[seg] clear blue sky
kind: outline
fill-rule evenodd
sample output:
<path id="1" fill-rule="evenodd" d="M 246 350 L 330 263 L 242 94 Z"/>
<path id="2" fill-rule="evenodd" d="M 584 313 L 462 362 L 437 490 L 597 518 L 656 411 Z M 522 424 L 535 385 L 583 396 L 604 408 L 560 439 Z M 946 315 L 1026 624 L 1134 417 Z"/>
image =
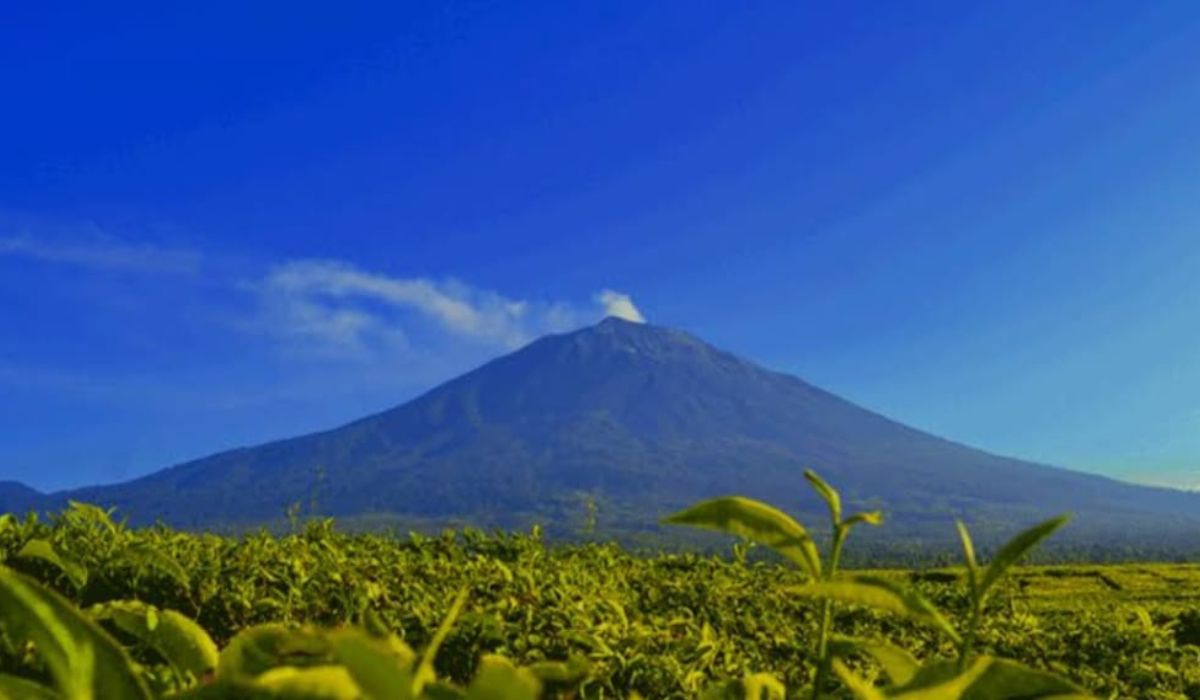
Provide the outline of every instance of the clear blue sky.
<path id="1" fill-rule="evenodd" d="M 24 3 L 6 9 L 0 31 L 0 473 L 45 489 L 125 479 L 192 457 L 334 425 L 394 404 L 541 333 L 591 323 L 624 293 L 651 322 L 677 327 L 921 428 L 989 450 L 1138 480 L 1200 485 L 1200 4 L 1121 2 L 1076 3 L 446 3 L 88 3 L 86 7 Z"/>

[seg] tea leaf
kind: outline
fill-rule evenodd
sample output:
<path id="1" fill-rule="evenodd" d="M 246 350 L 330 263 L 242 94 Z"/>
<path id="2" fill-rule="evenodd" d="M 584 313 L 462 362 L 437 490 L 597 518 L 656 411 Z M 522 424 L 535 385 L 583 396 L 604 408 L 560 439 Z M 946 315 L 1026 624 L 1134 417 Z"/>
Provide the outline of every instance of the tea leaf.
<path id="1" fill-rule="evenodd" d="M 156 651 L 177 671 L 191 674 L 193 678 L 200 679 L 217 667 L 219 655 L 215 644 L 204 629 L 193 620 L 173 610 L 159 610 L 153 606 L 137 601 L 117 601 L 94 606 L 90 611 L 94 619 L 112 621 L 117 627 L 141 640 Z"/>
<path id="2" fill-rule="evenodd" d="M 413 678 L 412 691 L 413 695 L 419 696 L 424 686 L 436 678 L 433 666 L 435 656 L 442 643 L 448 635 L 453 625 L 460 613 L 470 590 L 464 586 L 459 592 L 442 622 L 423 652 Z"/>
<path id="3" fill-rule="evenodd" d="M 968 582 L 972 597 L 978 600 L 978 566 L 973 542 L 969 532 L 965 524 L 960 520 L 956 520 L 956 527 L 959 535 L 967 566 L 968 578 Z"/>
<path id="4" fill-rule="evenodd" d="M 363 694 L 345 667 L 330 665 L 319 665 L 303 668 L 286 666 L 272 669 L 258 676 L 254 682 L 255 686 L 272 691 L 277 695 L 288 700 L 362 700 Z"/>
<path id="5" fill-rule="evenodd" d="M 835 600 L 847 603 L 863 605 L 903 616 L 939 629 L 954 641 L 959 641 L 959 635 L 950 623 L 931 603 L 918 593 L 904 588 L 895 582 L 880 578 L 867 576 L 859 576 L 844 580 L 815 582 L 802 586 L 786 588 L 788 592 L 803 596 Z"/>
<path id="6" fill-rule="evenodd" d="M 392 638 L 375 638 L 360 630 L 347 630 L 337 633 L 332 639 L 334 657 L 338 663 L 345 667 L 359 687 L 371 697 L 404 700 L 415 697 L 412 693 L 413 676 L 412 667 L 415 655 L 404 643 Z"/>
<path id="7" fill-rule="evenodd" d="M 308 629 L 290 629 L 280 624 L 265 624 L 247 628 L 238 633 L 219 655 L 216 673 L 217 679 L 232 680 L 254 678 L 274 668 L 285 666 L 305 667 L 329 664 L 331 648 L 328 639 L 323 635 Z"/>
<path id="8" fill-rule="evenodd" d="M 502 656 L 486 655 L 481 660 L 480 669 L 468 689 L 465 697 L 469 700 L 537 700 L 541 691 L 541 684 L 535 675 L 525 669 L 519 669 Z"/>
<path id="9" fill-rule="evenodd" d="M 1074 684 L 1058 676 L 1042 671 L 1033 669 L 1012 661 L 1001 659 L 992 659 L 987 669 L 970 688 L 964 697 L 970 700 L 1009 700 L 1015 698 L 1023 700 L 1088 700 L 1092 697 Z"/>
<path id="10" fill-rule="evenodd" d="M 956 665 L 952 662 L 938 661 L 924 666 L 909 683 L 889 691 L 887 697 L 899 700 L 966 700 L 974 697 L 974 686 L 990 668 L 994 660 L 989 657 L 979 657 L 963 672 L 958 672 Z M 1025 695 L 1009 696 L 1011 700 L 1024 699 Z"/>
<path id="11" fill-rule="evenodd" d="M 857 700 L 884 700 L 886 696 L 869 682 L 855 674 L 838 659 L 834 659 L 831 665 L 834 672 L 842 681 Z"/>
<path id="12" fill-rule="evenodd" d="M 884 519 L 882 511 L 869 511 L 857 513 L 843 521 L 843 526 L 847 527 L 859 524 L 866 524 L 874 526 L 882 525 Z"/>
<path id="13" fill-rule="evenodd" d="M 1070 519 L 1070 515 L 1061 515 L 1038 524 L 1020 533 L 1003 546 L 984 572 L 978 586 L 977 597 L 981 602 L 990 590 L 1014 564 L 1018 562 L 1026 553 L 1061 527 Z"/>
<path id="14" fill-rule="evenodd" d="M 134 672 L 131 660 L 122 648 L 105 632 L 55 592 L 0 565 L 0 622 L 12 638 L 33 641 L 44 656 L 58 690 L 70 698 L 118 698 L 128 700 L 150 697 L 146 687 Z"/>
<path id="15" fill-rule="evenodd" d="M 30 539 L 15 556 L 22 558 L 35 559 L 48 563 L 63 573 L 77 590 L 81 589 L 87 584 L 88 574 L 86 567 L 61 553 L 48 541 L 43 539 Z"/>
<path id="16" fill-rule="evenodd" d="M 907 650 L 882 640 L 866 640 L 840 637 L 832 641 L 832 653 L 837 656 L 845 656 L 855 653 L 865 654 L 875 660 L 883 669 L 893 684 L 902 685 L 911 681 L 921 667 L 919 661 Z"/>
<path id="17" fill-rule="evenodd" d="M 50 688 L 27 679 L 0 672 L 0 700 L 61 700 L 62 696 Z"/>
<path id="18" fill-rule="evenodd" d="M 832 522 L 836 525 L 842 522 L 842 506 L 840 496 L 836 489 L 835 489 L 822 479 L 813 470 L 804 470 L 804 477 L 817 492 L 826 503 L 829 509 Z"/>
<path id="19" fill-rule="evenodd" d="M 819 578 L 821 570 L 819 554 L 815 544 L 803 526 L 782 511 L 756 500 L 740 497 L 725 497 L 705 501 L 665 518 L 666 523 L 687 525 L 720 531 L 740 536 L 771 548 L 799 566 L 813 578 Z"/>

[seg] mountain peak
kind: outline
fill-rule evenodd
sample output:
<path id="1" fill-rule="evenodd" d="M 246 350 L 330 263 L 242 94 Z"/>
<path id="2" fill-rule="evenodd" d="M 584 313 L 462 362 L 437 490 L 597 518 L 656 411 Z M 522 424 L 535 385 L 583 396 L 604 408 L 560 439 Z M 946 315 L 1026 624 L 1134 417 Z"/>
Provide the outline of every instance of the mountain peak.
<path id="1" fill-rule="evenodd" d="M 1200 530 L 1200 496 L 1121 484 L 1110 480 L 995 456 L 899 424 L 792 376 L 774 372 L 715 347 L 684 331 L 608 317 L 589 327 L 541 338 L 399 406 L 333 430 L 211 456 L 126 483 L 46 496 L 38 502 L 53 505 L 72 499 L 119 507 L 137 522 L 163 521 L 194 526 L 264 522 L 310 496 L 319 472 L 325 513 L 341 517 L 384 513 L 428 524 L 460 520 L 483 526 L 522 526 L 536 520 L 567 529 L 583 492 L 596 497 L 621 529 L 650 532 L 662 515 L 704 498 L 734 493 L 772 501 L 807 492 L 803 469 L 813 468 L 839 486 L 847 502 L 890 511 L 892 532 L 921 539 L 946 534 L 945 524 L 967 512 L 997 523 L 1015 524 L 1070 509 L 1078 516 L 1071 529 L 1107 543 L 1114 534 L 1157 542 L 1169 531 L 1182 542 Z"/>

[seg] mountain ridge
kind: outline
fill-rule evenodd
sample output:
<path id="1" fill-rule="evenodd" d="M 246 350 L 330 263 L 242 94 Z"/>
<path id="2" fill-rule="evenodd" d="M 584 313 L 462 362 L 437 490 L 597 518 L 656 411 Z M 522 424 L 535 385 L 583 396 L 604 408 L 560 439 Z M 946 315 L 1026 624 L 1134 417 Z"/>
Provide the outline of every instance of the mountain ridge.
<path id="1" fill-rule="evenodd" d="M 945 527 L 956 517 L 1008 526 L 1065 509 L 1078 512 L 1076 530 L 1098 542 L 1107 538 L 1154 540 L 1153 532 L 1200 541 L 1200 494 L 1129 484 L 1100 476 L 989 453 L 911 427 L 846 400 L 794 376 L 766 369 L 682 331 L 610 318 L 580 330 L 542 337 L 399 405 L 325 431 L 220 452 L 123 483 L 58 492 L 33 499 L 40 508 L 79 499 L 118 507 L 136 522 L 162 521 L 189 528 L 277 520 L 290 503 L 318 501 L 321 512 L 340 517 L 395 516 L 417 524 L 456 522 L 507 528 L 544 520 L 560 531 L 568 530 L 583 497 L 601 501 L 609 525 L 624 531 L 653 531 L 662 514 L 700 498 L 739 493 L 816 512 L 801 478 L 802 469 L 812 467 L 844 491 L 847 501 L 889 510 L 896 533 L 917 536 Z M 0 504 L 30 494 L 0 489 Z"/>

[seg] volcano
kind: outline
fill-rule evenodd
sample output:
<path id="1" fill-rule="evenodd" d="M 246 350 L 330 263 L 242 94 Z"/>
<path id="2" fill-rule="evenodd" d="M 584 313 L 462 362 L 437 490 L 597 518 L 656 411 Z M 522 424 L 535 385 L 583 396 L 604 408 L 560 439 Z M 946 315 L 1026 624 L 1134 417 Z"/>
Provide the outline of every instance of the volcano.
<path id="1" fill-rule="evenodd" d="M 772 371 L 718 349 L 682 331 L 610 318 L 579 331 L 543 337 L 399 406 L 328 431 L 216 454 L 123 483 L 42 495 L 9 484 L 0 505 L 51 508 L 72 499 L 116 507 L 135 523 L 163 522 L 189 528 L 228 527 L 278 521 L 290 504 L 315 504 L 314 511 L 350 522 L 393 521 L 416 527 L 468 524 L 484 527 L 516 527 L 538 522 L 559 533 L 574 529 L 586 502 L 597 505 L 601 528 L 625 533 L 658 531 L 656 523 L 665 514 L 701 498 L 737 493 L 767 500 L 783 508 L 816 516 L 820 505 L 804 484 L 802 470 L 811 467 L 841 489 L 849 504 L 885 510 L 890 523 L 879 532 L 898 537 L 952 536 L 954 517 L 1001 530 L 1066 510 L 1077 514 L 1069 532 L 1075 541 L 1110 546 L 1200 543 L 1200 495 L 1125 483 L 1095 475 L 995 455 L 920 431 L 856 405 L 793 376 Z"/>

